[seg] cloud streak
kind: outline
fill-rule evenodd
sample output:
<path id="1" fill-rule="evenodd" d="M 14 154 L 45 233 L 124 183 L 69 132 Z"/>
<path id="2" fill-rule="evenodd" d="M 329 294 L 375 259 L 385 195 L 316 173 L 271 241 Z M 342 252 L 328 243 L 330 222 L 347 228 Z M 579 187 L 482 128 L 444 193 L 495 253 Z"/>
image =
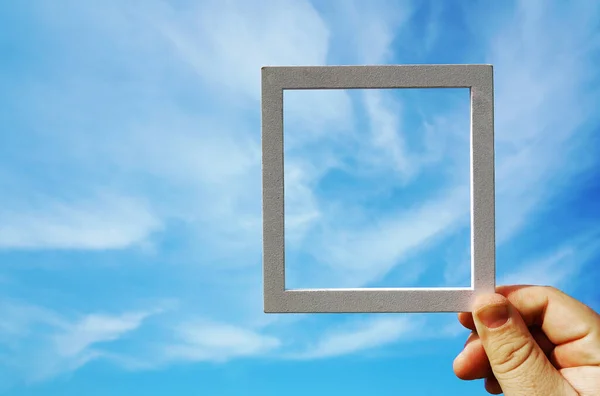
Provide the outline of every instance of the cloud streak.
<path id="1" fill-rule="evenodd" d="M 26 208 L 4 207 L 0 210 L 2 221 L 0 228 L 0 249 L 75 249 L 94 250 L 121 249 L 142 243 L 161 227 L 160 221 L 143 201 L 127 197 L 102 194 L 89 200 L 75 202 L 63 201 L 50 197 L 39 197 L 36 204 L 29 206 L 22 205 Z"/>
<path id="2" fill-rule="evenodd" d="M 104 357 L 107 352 L 103 347 L 138 329 L 146 318 L 158 313 L 157 311 L 131 312 L 113 315 L 97 313 L 68 317 L 46 308 L 17 301 L 4 299 L 0 305 L 0 314 L 3 320 L 0 330 L 0 344 L 2 372 L 6 374 L 5 384 L 21 378 L 27 382 L 38 382 L 73 371 L 94 360 Z"/>
<path id="3" fill-rule="evenodd" d="M 390 317 L 371 320 L 349 328 L 332 331 L 318 339 L 316 343 L 305 351 L 300 353 L 291 355 L 292 359 L 308 360 L 329 358 L 352 354 L 381 346 L 397 341 L 403 337 L 413 335 L 416 330 L 422 328 L 415 321 L 406 316 L 394 318 Z"/>
<path id="4" fill-rule="evenodd" d="M 261 334 L 251 330 L 227 324 L 203 321 L 183 323 L 175 329 L 177 341 L 165 347 L 165 358 L 174 361 L 213 361 L 222 363 L 234 358 L 262 355 L 275 349 L 281 345 L 281 341 L 275 337 Z"/>

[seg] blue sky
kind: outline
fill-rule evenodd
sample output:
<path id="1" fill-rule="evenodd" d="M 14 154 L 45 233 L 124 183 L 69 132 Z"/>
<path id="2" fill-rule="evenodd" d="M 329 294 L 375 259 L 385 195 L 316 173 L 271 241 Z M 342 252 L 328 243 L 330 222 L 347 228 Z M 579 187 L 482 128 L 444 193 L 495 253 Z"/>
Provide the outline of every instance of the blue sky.
<path id="1" fill-rule="evenodd" d="M 484 394 L 482 382 L 461 382 L 452 374 L 452 362 L 468 335 L 451 314 L 343 315 L 265 315 L 262 308 L 260 129 L 260 67 L 266 65 L 493 63 L 495 78 L 497 277 L 499 283 L 553 284 L 599 310 L 600 216 L 598 170 L 600 107 L 600 3 L 592 0 L 575 2 L 509 1 L 318 1 L 62 0 L 1 3 L 0 17 L 0 395 L 153 395 Z M 469 285 L 469 104 L 466 90 L 430 90 L 286 92 L 285 99 L 287 281 L 290 287 L 463 286 Z"/>

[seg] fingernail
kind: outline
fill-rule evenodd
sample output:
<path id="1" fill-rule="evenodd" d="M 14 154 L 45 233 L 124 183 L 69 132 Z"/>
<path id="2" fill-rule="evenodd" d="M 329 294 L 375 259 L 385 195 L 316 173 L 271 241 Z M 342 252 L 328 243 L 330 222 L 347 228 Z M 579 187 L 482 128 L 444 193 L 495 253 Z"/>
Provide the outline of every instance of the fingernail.
<path id="1" fill-rule="evenodd" d="M 509 311 L 508 306 L 503 304 L 504 305 L 494 305 L 488 306 L 484 308 L 477 312 L 477 316 L 481 323 L 488 328 L 492 329 L 500 327 L 508 321 L 509 317 Z"/>

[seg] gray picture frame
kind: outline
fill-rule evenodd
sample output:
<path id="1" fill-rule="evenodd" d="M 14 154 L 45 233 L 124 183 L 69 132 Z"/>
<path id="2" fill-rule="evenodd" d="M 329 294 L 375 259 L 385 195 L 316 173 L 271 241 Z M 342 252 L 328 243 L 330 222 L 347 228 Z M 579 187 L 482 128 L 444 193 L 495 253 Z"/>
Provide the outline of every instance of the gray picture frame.
<path id="1" fill-rule="evenodd" d="M 423 65 L 262 67 L 262 149 L 264 313 L 382 313 L 405 312 L 469 312 L 476 293 L 487 293 L 495 291 L 495 231 L 493 65 Z M 285 289 L 284 187 L 283 90 L 351 89 L 395 89 L 399 88 L 469 88 L 471 108 L 470 149 L 471 215 L 471 286 L 467 288 L 367 288 L 345 289 Z"/>

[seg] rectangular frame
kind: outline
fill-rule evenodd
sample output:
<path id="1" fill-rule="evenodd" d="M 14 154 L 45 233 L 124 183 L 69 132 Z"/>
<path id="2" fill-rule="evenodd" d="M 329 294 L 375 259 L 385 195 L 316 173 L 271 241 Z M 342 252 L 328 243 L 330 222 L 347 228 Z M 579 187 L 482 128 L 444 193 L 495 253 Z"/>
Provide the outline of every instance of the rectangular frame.
<path id="1" fill-rule="evenodd" d="M 495 227 L 493 69 L 491 65 L 388 65 L 384 66 L 350 66 L 262 67 L 262 163 L 263 185 L 263 251 L 264 313 L 364 313 L 419 312 L 469 312 L 476 293 L 495 292 Z M 284 185 L 283 90 L 350 89 L 394 89 L 399 88 L 470 88 L 471 115 L 470 142 L 471 226 L 471 288 L 365 288 L 343 289 L 285 289 Z"/>

